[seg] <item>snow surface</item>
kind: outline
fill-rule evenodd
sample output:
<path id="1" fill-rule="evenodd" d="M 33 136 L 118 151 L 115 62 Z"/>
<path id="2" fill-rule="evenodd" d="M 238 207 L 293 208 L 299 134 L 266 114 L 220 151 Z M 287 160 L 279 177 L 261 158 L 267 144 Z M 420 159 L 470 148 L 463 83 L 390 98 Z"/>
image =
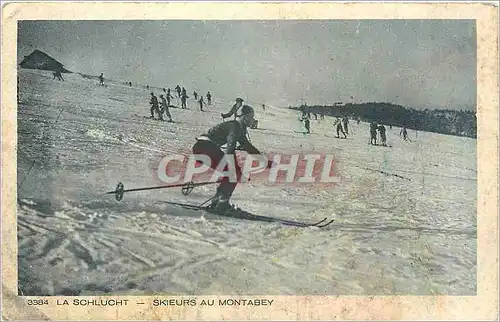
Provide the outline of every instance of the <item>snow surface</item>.
<path id="1" fill-rule="evenodd" d="M 311 151 L 334 154 L 338 163 L 339 185 L 327 188 L 313 185 L 275 186 L 257 180 L 237 186 L 232 201 L 237 205 L 256 214 L 305 221 L 316 221 L 326 217 L 336 218 L 329 228 L 294 228 L 276 224 L 219 217 L 168 205 L 161 201 L 199 203 L 212 196 L 216 186 L 197 187 L 190 196 L 183 196 L 179 188 L 129 193 L 119 202 L 104 192 L 113 190 L 119 180 L 128 188 L 159 185 L 154 169 L 165 154 L 190 151 L 195 137 L 222 120 L 219 113 L 229 111 L 234 99 L 214 92 L 214 105 L 208 107 L 208 112 L 200 112 L 192 99 L 188 102 L 190 110 L 170 109 L 176 123 L 164 123 L 143 118 L 149 114 L 149 90 L 112 83 L 105 88 L 76 74 L 64 75 L 66 82 L 53 81 L 50 72 L 19 70 L 20 94 L 18 108 L 18 200 L 19 292 L 25 295 L 179 294 L 264 294 L 305 295 L 476 294 L 476 140 L 472 139 L 408 130 L 413 143 L 403 141 L 399 136 L 400 128 L 387 129 L 389 148 L 368 145 L 369 124 L 351 121 L 351 134 L 347 140 L 334 139 L 333 117 L 311 122 L 312 135 L 302 135 L 296 112 L 285 108 L 269 107 L 264 111 L 253 101 L 260 129 L 250 130 L 252 142 L 263 152 Z"/>

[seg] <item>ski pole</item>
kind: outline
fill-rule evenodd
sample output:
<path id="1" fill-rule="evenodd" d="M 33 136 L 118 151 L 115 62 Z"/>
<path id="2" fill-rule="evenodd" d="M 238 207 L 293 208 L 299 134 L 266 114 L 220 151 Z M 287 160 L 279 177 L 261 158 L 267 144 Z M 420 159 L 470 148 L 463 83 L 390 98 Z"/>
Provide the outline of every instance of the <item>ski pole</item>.
<path id="1" fill-rule="evenodd" d="M 182 194 L 186 195 L 190 194 L 195 187 L 200 186 L 214 184 L 222 182 L 221 180 L 213 182 L 206 182 L 196 183 L 190 182 L 182 184 L 176 184 L 160 186 L 129 189 L 125 190 L 123 183 L 119 182 L 117 185 L 115 190 L 104 193 L 107 194 L 115 194 L 115 199 L 118 201 L 122 200 L 124 192 L 130 192 L 150 190 L 163 189 L 167 188 L 182 187 Z"/>

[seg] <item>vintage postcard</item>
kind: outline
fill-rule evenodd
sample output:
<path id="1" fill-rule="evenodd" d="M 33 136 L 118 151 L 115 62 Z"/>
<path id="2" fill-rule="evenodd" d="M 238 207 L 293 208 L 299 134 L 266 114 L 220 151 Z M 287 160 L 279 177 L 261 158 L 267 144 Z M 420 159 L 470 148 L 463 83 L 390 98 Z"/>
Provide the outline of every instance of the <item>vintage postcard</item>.
<path id="1" fill-rule="evenodd" d="M 2 7 L 2 174 L 1 197 L 2 229 L 2 318 L 10 320 L 328 320 L 494 320 L 498 312 L 498 7 L 483 3 L 140 3 L 28 3 L 9 3 Z"/>

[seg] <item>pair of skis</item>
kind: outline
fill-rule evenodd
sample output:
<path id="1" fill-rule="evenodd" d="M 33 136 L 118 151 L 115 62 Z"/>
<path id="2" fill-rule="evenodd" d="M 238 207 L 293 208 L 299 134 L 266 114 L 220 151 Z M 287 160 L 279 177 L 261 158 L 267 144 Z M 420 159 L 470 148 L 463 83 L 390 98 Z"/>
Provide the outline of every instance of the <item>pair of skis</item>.
<path id="1" fill-rule="evenodd" d="M 287 226 L 302 227 L 314 227 L 323 228 L 331 224 L 334 220 L 327 221 L 326 217 L 317 222 L 311 223 L 282 219 L 268 216 L 257 215 L 239 208 L 231 208 L 222 212 L 215 211 L 208 206 L 185 203 L 162 201 L 162 202 L 170 205 L 179 206 L 186 209 L 198 211 L 205 211 L 212 214 L 228 217 L 254 221 L 258 221 L 274 223 L 279 223 Z M 177 187 L 182 187 L 182 193 L 186 195 L 190 194 L 195 187 L 212 184 L 219 183 L 220 181 L 208 182 L 195 183 L 191 182 L 184 184 L 178 184 L 154 187 L 138 188 L 125 190 L 123 183 L 119 183 L 114 191 L 107 192 L 106 194 L 114 194 L 117 201 L 122 200 L 125 192 L 141 191 Z"/>
<path id="2" fill-rule="evenodd" d="M 164 203 L 179 206 L 186 209 L 197 211 L 205 211 L 212 214 L 228 217 L 241 219 L 253 221 L 258 221 L 274 223 L 279 223 L 287 226 L 304 227 L 302 228 L 310 227 L 314 227 L 323 228 L 331 224 L 334 220 L 327 221 L 326 217 L 321 220 L 317 222 L 309 223 L 278 218 L 268 216 L 256 215 L 240 208 L 231 208 L 223 212 L 218 212 L 211 209 L 207 206 L 197 205 L 185 203 L 172 202 L 166 201 L 161 202 Z"/>

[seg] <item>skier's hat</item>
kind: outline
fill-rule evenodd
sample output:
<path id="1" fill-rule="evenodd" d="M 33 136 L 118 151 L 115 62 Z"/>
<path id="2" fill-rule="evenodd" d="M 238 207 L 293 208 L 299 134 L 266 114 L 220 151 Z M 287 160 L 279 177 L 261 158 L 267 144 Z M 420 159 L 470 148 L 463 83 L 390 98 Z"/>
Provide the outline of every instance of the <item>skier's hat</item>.
<path id="1" fill-rule="evenodd" d="M 237 99 L 236 97 L 236 102 L 243 102 L 244 100 L 242 98 L 238 97 Z"/>

